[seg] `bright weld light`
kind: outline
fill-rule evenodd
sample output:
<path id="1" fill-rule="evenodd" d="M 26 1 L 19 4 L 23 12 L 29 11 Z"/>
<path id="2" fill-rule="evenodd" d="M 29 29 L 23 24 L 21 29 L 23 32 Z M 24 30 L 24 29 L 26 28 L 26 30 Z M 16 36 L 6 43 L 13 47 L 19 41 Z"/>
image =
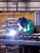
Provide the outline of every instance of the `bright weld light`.
<path id="1" fill-rule="evenodd" d="M 21 23 L 17 23 L 18 27 L 19 26 L 18 30 L 20 31 L 24 28 L 19 24 Z"/>
<path id="2" fill-rule="evenodd" d="M 24 28 L 23 31 L 26 32 L 27 30 L 28 29 Z"/>
<path id="3" fill-rule="evenodd" d="M 12 29 L 8 31 L 10 32 L 6 35 L 11 36 L 13 36 L 14 38 L 17 33 L 17 31 Z"/>
<path id="4" fill-rule="evenodd" d="M 27 26 L 27 31 L 31 30 L 30 29 L 29 23 Z"/>
<path id="5" fill-rule="evenodd" d="M 30 30 L 30 27 L 28 23 L 27 28 L 23 28 L 24 33 L 25 32 Z"/>

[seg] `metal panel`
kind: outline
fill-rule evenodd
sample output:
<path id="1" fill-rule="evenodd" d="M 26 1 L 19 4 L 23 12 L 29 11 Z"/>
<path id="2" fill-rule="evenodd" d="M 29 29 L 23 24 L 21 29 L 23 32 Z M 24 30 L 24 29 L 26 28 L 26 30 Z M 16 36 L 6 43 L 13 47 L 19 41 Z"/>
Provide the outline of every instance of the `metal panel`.
<path id="1" fill-rule="evenodd" d="M 40 8 L 18 8 L 18 11 L 40 11 Z"/>
<path id="2" fill-rule="evenodd" d="M 40 10 L 40 2 L 7 2 L 9 3 L 5 2 L 0 2 L 0 11 L 8 11 L 6 10 L 11 11 L 29 11 Z"/>
<path id="3" fill-rule="evenodd" d="M 18 2 L 18 7 L 40 7 L 40 2 Z"/>
<path id="4" fill-rule="evenodd" d="M 0 11 L 7 11 L 7 2 L 0 2 Z"/>
<path id="5" fill-rule="evenodd" d="M 7 2 L 0 2 L 0 7 L 7 7 Z"/>
<path id="6" fill-rule="evenodd" d="M 18 11 L 29 11 L 40 10 L 40 2 L 18 2 Z"/>
<path id="7" fill-rule="evenodd" d="M 8 2 L 8 9 L 6 10 L 11 11 L 16 11 L 16 2 Z"/>
<path id="8" fill-rule="evenodd" d="M 9 8 L 12 7 L 10 8 L 16 7 L 16 2 L 8 2 L 8 8 Z"/>
<path id="9" fill-rule="evenodd" d="M 6 10 L 11 11 L 16 11 L 16 2 L 7 2 L 9 3 L 5 2 L 0 2 L 0 11 L 8 11 Z"/>

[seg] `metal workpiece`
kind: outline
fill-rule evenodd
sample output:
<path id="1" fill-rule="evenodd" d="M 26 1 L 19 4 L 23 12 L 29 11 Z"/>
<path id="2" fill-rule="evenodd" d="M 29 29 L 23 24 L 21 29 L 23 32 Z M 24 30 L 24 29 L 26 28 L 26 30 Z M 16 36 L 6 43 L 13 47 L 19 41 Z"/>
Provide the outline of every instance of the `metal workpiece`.
<path id="1" fill-rule="evenodd" d="M 40 46 L 40 36 L 36 36 L 30 37 L 31 36 L 25 37 L 22 36 L 22 37 L 17 36 L 16 39 L 12 37 L 5 36 L 1 36 L 0 39 L 0 45 L 2 43 L 4 45 L 30 45 L 35 46 L 33 45 L 38 46 Z"/>

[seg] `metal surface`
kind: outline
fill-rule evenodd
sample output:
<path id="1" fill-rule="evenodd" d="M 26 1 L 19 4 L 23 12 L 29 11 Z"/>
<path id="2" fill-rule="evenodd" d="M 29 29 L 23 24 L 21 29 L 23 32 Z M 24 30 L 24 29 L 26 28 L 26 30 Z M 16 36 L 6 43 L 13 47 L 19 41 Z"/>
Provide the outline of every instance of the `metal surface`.
<path id="1" fill-rule="evenodd" d="M 40 2 L 18 2 L 18 11 L 33 11 L 40 10 Z"/>
<path id="2" fill-rule="evenodd" d="M 36 34 L 31 35 L 33 36 L 27 36 L 29 37 L 25 36 L 23 38 L 23 34 L 21 40 L 18 36 L 19 39 L 15 39 L 5 36 L 0 36 L 0 45 L 2 43 L 4 45 L 34 45 L 32 46 L 36 45 L 34 46 L 40 46 L 40 33 L 38 34 L 34 33 Z"/>
<path id="3" fill-rule="evenodd" d="M 18 7 L 40 7 L 40 2 L 18 2 Z"/>
<path id="4" fill-rule="evenodd" d="M 0 2 L 0 11 L 29 11 L 40 10 L 40 2 Z"/>
<path id="5" fill-rule="evenodd" d="M 16 45 L 14 44 L 19 45 L 31 45 L 40 46 L 40 41 L 30 40 L 14 40 L 10 41 L 5 39 L 3 40 L 0 39 L 1 40 L 0 45 L 2 43 L 4 45 Z"/>

